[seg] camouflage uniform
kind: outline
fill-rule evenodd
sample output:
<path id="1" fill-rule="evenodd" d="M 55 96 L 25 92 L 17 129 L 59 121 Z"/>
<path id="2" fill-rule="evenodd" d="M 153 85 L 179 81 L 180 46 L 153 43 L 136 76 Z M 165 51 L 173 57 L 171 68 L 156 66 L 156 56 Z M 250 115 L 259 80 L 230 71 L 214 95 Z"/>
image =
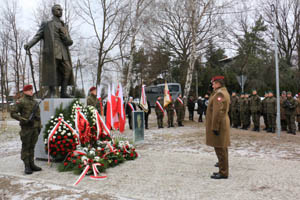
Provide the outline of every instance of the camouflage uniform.
<path id="1" fill-rule="evenodd" d="M 178 97 L 175 102 L 175 108 L 177 116 L 177 120 L 178 126 L 183 126 L 182 122 L 184 119 L 184 111 L 185 107 L 183 102 L 180 98 L 179 100 L 180 97 Z"/>
<path id="2" fill-rule="evenodd" d="M 271 132 L 275 133 L 276 123 L 276 114 L 277 110 L 276 103 L 276 99 L 273 95 L 272 97 L 268 97 L 267 101 L 266 102 L 266 109 L 268 125 L 268 129 L 267 132 Z"/>
<path id="3" fill-rule="evenodd" d="M 25 174 L 26 173 L 29 174 L 33 172 L 30 170 L 36 171 L 40 171 L 41 169 L 34 164 L 34 150 L 40 133 L 41 127 L 40 112 L 39 107 L 35 115 L 35 117 L 30 123 L 28 120 L 32 112 L 34 107 L 37 103 L 32 96 L 24 95 L 24 97 L 20 98 L 16 103 L 15 107 L 12 109 L 11 113 L 11 117 L 19 121 L 21 123 L 19 123 L 21 127 L 20 136 L 22 142 L 21 157 L 25 165 Z M 32 172 L 28 173 L 26 171 L 27 170 L 28 170 Z"/>
<path id="4" fill-rule="evenodd" d="M 174 119 L 174 106 L 172 102 L 170 103 L 166 106 L 166 108 L 168 119 L 168 128 L 170 127 L 174 127 L 173 121 Z"/>
<path id="5" fill-rule="evenodd" d="M 260 97 L 256 94 L 257 95 L 252 95 L 250 99 L 250 108 L 252 119 L 254 126 L 253 131 L 259 131 L 260 127 L 260 119 L 261 105 L 261 101 Z"/>
<path id="6" fill-rule="evenodd" d="M 157 100 L 156 104 L 155 105 L 155 111 L 157 118 L 158 129 L 159 128 L 163 128 L 163 123 L 164 111 L 162 110 L 160 108 L 157 104 L 157 102 L 159 102 L 161 106 L 161 107 L 163 110 L 162 104 L 163 106 L 163 101 L 161 100 Z"/>
<path id="7" fill-rule="evenodd" d="M 239 110 L 239 97 L 235 96 L 232 96 L 230 107 L 231 113 L 231 117 L 233 128 L 237 128 L 238 127 L 240 122 L 239 121 L 240 117 Z"/>
<path id="8" fill-rule="evenodd" d="M 97 110 L 99 113 L 100 114 L 102 115 L 103 112 L 101 106 L 100 107 L 100 102 L 97 98 L 96 95 L 92 94 L 90 94 L 87 99 L 87 105 L 94 106 Z"/>
<path id="9" fill-rule="evenodd" d="M 287 123 L 288 129 L 288 133 L 296 134 L 295 133 L 296 130 L 295 119 L 297 105 L 298 104 L 297 100 L 292 97 L 286 97 L 288 98 L 283 101 L 283 107 L 285 112 L 285 116 Z"/>

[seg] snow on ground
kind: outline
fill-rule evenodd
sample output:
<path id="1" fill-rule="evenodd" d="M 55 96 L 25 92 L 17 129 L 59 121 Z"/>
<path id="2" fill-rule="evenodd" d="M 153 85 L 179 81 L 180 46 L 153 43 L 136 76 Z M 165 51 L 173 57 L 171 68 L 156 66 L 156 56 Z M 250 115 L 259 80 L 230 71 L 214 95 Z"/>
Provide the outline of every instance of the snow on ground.
<path id="1" fill-rule="evenodd" d="M 300 132 L 296 136 L 283 133 L 279 139 L 276 135 L 261 131 L 260 133 L 235 129 L 231 129 L 231 145 L 229 152 L 230 175 L 228 180 L 213 180 L 208 177 L 215 171 L 216 156 L 212 148 L 205 145 L 205 128 L 203 123 L 184 121 L 184 127 L 157 129 L 155 117 L 152 113 L 149 124 L 150 129 L 145 131 L 145 142 L 136 147 L 141 157 L 134 161 L 129 161 L 114 168 L 109 168 L 106 173 L 109 178 L 99 181 L 92 180 L 86 176 L 77 187 L 71 185 L 77 180 L 78 176 L 68 172 L 61 173 L 57 171 L 55 162 L 49 167 L 45 161 L 36 161 L 44 170 L 26 177 L 23 172 L 23 165 L 20 159 L 20 150 L 21 144 L 18 133 L 20 129 L 16 123 L 10 121 L 7 131 L 0 134 L 0 152 L 1 156 L 0 161 L 0 199 L 118 199 L 122 200 L 139 199 L 215 199 L 223 200 L 232 199 L 299 199 L 300 193 Z M 126 130 L 125 134 L 120 136 L 132 139 L 132 131 Z"/>

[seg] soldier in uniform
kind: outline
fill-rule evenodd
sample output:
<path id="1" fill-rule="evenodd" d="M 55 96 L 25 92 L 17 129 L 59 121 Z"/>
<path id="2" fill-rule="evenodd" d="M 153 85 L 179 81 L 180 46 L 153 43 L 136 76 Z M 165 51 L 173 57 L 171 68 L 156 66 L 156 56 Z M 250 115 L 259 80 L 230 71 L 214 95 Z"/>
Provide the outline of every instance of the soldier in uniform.
<path id="1" fill-rule="evenodd" d="M 163 104 L 162 100 L 160 96 L 158 96 L 157 99 L 155 106 L 155 111 L 157 118 L 158 129 L 159 128 L 164 128 L 163 125 L 164 110 L 162 104 L 163 106 Z"/>
<path id="2" fill-rule="evenodd" d="M 275 133 L 276 125 L 276 114 L 277 110 L 276 103 L 276 99 L 273 95 L 273 92 L 271 91 L 269 91 L 268 98 L 266 102 L 266 109 L 268 125 L 268 129 L 267 132 L 270 132 Z"/>
<path id="3" fill-rule="evenodd" d="M 240 119 L 239 112 L 239 99 L 235 92 L 232 92 L 231 101 L 230 108 L 231 106 L 231 117 L 233 128 L 238 128 L 239 124 L 239 117 Z"/>
<path id="4" fill-rule="evenodd" d="M 294 134 L 295 136 L 296 132 L 295 118 L 297 105 L 298 104 L 297 100 L 293 98 L 292 94 L 289 90 L 287 93 L 287 97 L 283 102 L 283 106 L 288 129 L 288 133 Z"/>
<path id="5" fill-rule="evenodd" d="M 265 92 L 264 99 L 262 101 L 262 105 L 261 110 L 262 108 L 261 112 L 264 120 L 265 127 L 264 130 L 268 130 L 268 126 L 267 115 L 267 110 L 266 112 L 267 108 L 267 104 L 266 103 L 268 99 L 268 92 Z"/>
<path id="6" fill-rule="evenodd" d="M 133 102 L 133 97 L 130 97 L 128 103 L 127 102 L 125 110 L 128 120 L 130 130 L 131 128 L 132 130 L 132 114 L 135 110 L 136 112 L 136 106 Z"/>
<path id="7" fill-rule="evenodd" d="M 245 128 L 246 130 L 250 127 L 251 123 L 251 119 L 250 106 L 250 102 L 249 95 L 247 92 L 245 95 L 244 105 L 245 123 Z"/>
<path id="8" fill-rule="evenodd" d="M 188 99 L 187 105 L 189 113 L 189 120 L 193 121 L 194 114 L 195 104 L 193 97 L 194 96 L 190 96 Z"/>
<path id="9" fill-rule="evenodd" d="M 167 112 L 168 122 L 168 128 L 173 127 L 174 127 L 173 120 L 174 122 L 174 107 L 173 102 L 171 102 L 165 107 L 167 108 L 165 108 Z M 171 95 L 170 95 L 171 97 L 173 96 Z"/>
<path id="10" fill-rule="evenodd" d="M 242 93 L 240 99 L 239 98 L 240 113 L 241 129 L 246 129 L 244 130 L 248 129 L 246 127 L 246 105 L 245 94 Z"/>
<path id="11" fill-rule="evenodd" d="M 280 113 L 281 129 L 282 131 L 286 131 L 287 129 L 287 125 L 285 113 L 285 109 L 283 107 L 283 103 L 286 99 L 287 98 L 286 95 L 286 91 L 282 91 L 280 99 Z"/>
<path id="12" fill-rule="evenodd" d="M 182 98 L 181 99 L 182 95 L 180 93 L 175 102 L 175 108 L 177 116 L 177 120 L 178 126 L 185 126 L 182 124 L 184 117 L 184 108 L 185 108 Z"/>
<path id="13" fill-rule="evenodd" d="M 22 142 L 21 157 L 24 163 L 25 167 L 25 174 L 31 174 L 35 171 L 41 171 L 42 169 L 34 164 L 34 150 L 40 133 L 41 127 L 40 112 L 38 105 L 38 103 L 34 100 L 33 96 L 33 92 L 32 85 L 25 85 L 23 89 L 24 96 L 17 101 L 15 106 L 11 112 L 11 117 L 19 121 L 21 126 L 20 137 Z M 35 109 L 34 117 L 31 120 L 30 117 Z"/>
<path id="14" fill-rule="evenodd" d="M 214 147 L 218 160 L 219 172 L 212 175 L 211 178 L 216 179 L 227 179 L 229 174 L 228 155 L 228 147 L 230 144 L 230 137 L 229 133 L 230 129 L 230 125 L 228 113 L 229 109 L 230 101 L 230 96 L 224 84 L 224 76 L 217 76 L 212 78 L 212 86 L 214 90 L 211 95 L 209 99 L 209 103 L 207 108 L 206 119 L 206 145 Z"/>
<path id="15" fill-rule="evenodd" d="M 300 131 L 300 93 L 299 93 L 297 98 L 297 102 L 298 102 L 296 111 L 297 117 L 298 127 L 298 131 Z"/>
<path id="16" fill-rule="evenodd" d="M 72 70 L 72 65 L 70 53 L 69 48 L 73 43 L 68 31 L 68 28 L 61 19 L 63 10 L 59 4 L 55 4 L 52 8 L 53 17 L 51 21 L 43 22 L 33 39 L 24 45 L 25 50 L 28 50 L 38 42 L 38 41 L 43 40 L 44 44 L 43 46 L 42 77 L 42 86 L 49 86 L 50 94 L 53 98 L 55 91 L 55 86 L 61 86 L 61 98 L 66 98 L 70 97 L 66 93 L 68 85 L 74 85 L 74 78 Z"/>
<path id="17" fill-rule="evenodd" d="M 257 93 L 256 89 L 253 89 L 252 91 L 252 95 L 250 99 L 250 108 L 252 119 L 254 126 L 253 131 L 255 131 L 259 132 L 260 130 L 260 120 L 261 104 L 261 100 Z"/>
<path id="18" fill-rule="evenodd" d="M 90 93 L 90 94 L 87 99 L 87 105 L 90 105 L 95 107 L 99 113 L 99 114 L 103 115 L 103 108 L 101 100 L 97 99 L 97 94 L 96 87 L 94 86 L 92 87 L 91 87 L 89 91 Z"/>

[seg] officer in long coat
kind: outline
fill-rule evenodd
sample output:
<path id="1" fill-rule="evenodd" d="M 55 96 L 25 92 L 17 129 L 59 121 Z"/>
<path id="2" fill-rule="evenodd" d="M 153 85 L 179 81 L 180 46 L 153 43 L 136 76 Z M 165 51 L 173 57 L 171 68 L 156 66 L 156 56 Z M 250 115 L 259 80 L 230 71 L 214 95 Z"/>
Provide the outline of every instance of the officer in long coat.
<path id="1" fill-rule="evenodd" d="M 175 104 L 174 102 L 177 118 L 178 127 L 179 126 L 185 126 L 182 123 L 184 119 L 184 108 L 185 110 L 184 102 L 183 102 L 181 94 L 179 94 L 179 95 L 175 101 Z"/>
<path id="2" fill-rule="evenodd" d="M 160 96 L 159 97 L 158 95 L 157 100 L 155 104 L 155 111 L 157 118 L 158 129 L 159 128 L 164 128 L 163 125 L 164 109 L 162 105 L 163 105 L 163 102 Z"/>
<path id="3" fill-rule="evenodd" d="M 250 98 L 250 108 L 252 119 L 254 126 L 253 131 L 255 131 L 259 132 L 260 130 L 260 120 L 261 104 L 261 100 L 257 93 L 256 89 L 253 89 L 252 92 L 252 94 Z"/>
<path id="4" fill-rule="evenodd" d="M 74 78 L 72 70 L 72 65 L 70 53 L 69 48 L 73 43 L 68 31 L 68 28 L 61 19 L 63 10 L 59 4 L 55 4 L 52 9 L 53 18 L 49 21 L 42 23 L 38 31 L 31 41 L 24 45 L 25 50 L 28 50 L 38 42 L 43 39 L 42 64 L 42 86 L 49 86 L 50 94 L 53 98 L 55 91 L 55 86 L 61 86 L 61 93 L 60 97 L 65 98 L 69 97 L 66 92 L 68 85 L 74 85 Z"/>
<path id="5" fill-rule="evenodd" d="M 90 93 L 87 99 L 87 105 L 94 106 L 97 110 L 100 115 L 103 115 L 103 107 L 101 99 L 99 100 L 97 97 L 97 91 L 95 86 L 94 86 L 90 88 L 89 93 Z"/>
<path id="6" fill-rule="evenodd" d="M 23 89 L 24 96 L 17 101 L 15 106 L 11 112 L 11 117 L 19 121 L 21 126 L 20 137 L 22 142 L 21 157 L 24 163 L 25 167 L 25 174 L 32 174 L 33 171 L 41 171 L 42 169 L 34 164 L 34 151 L 40 132 L 41 128 L 40 111 L 37 103 L 33 97 L 33 90 L 32 85 L 25 85 Z M 36 108 L 34 117 L 30 118 L 31 114 L 33 113 L 35 106 Z"/>
<path id="7" fill-rule="evenodd" d="M 214 147 L 218 160 L 219 172 L 212 175 L 211 178 L 216 179 L 221 179 L 228 178 L 229 173 L 228 158 L 228 147 L 230 144 L 230 134 L 229 136 L 230 128 L 230 123 L 228 115 L 229 108 L 230 102 L 230 96 L 224 84 L 224 76 L 217 76 L 212 78 L 212 86 L 214 90 L 209 99 L 206 116 L 206 145 Z"/>
<path id="8" fill-rule="evenodd" d="M 298 104 L 297 100 L 293 98 L 292 94 L 289 90 L 287 93 L 287 97 L 283 102 L 283 106 L 285 113 L 286 120 L 288 129 L 288 133 L 294 134 L 295 136 L 296 132 L 296 129 L 295 120 L 297 104 Z"/>

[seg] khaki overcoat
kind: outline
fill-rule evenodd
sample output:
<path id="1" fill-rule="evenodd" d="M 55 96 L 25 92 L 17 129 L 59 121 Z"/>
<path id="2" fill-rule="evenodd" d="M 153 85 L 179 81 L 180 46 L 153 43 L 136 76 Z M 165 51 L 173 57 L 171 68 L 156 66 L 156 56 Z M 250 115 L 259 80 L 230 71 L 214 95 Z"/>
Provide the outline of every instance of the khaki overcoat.
<path id="1" fill-rule="evenodd" d="M 220 87 L 222 88 L 217 89 L 211 94 L 208 105 L 206 115 L 206 143 L 208 146 L 217 147 L 226 147 L 230 146 L 230 134 L 229 136 L 230 128 L 230 122 L 228 114 L 230 103 L 230 96 L 226 88 L 224 87 Z M 219 132 L 219 135 L 217 136 L 213 133 L 213 129 Z"/>

